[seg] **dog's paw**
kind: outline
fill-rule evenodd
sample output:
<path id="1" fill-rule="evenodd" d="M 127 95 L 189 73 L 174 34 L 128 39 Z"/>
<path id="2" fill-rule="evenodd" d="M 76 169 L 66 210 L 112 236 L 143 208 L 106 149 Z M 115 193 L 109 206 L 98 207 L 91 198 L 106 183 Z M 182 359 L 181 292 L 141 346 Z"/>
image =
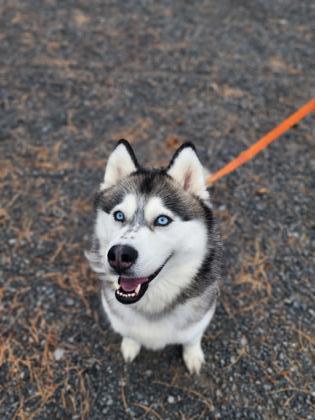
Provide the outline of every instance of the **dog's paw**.
<path id="1" fill-rule="evenodd" d="M 203 363 L 204 363 L 204 354 L 202 350 L 200 344 L 193 346 L 185 346 L 183 350 L 183 357 L 185 364 L 187 368 L 191 374 L 199 374 Z"/>
<path id="2" fill-rule="evenodd" d="M 125 362 L 132 362 L 136 357 L 139 354 L 141 347 L 137 342 L 132 339 L 125 337 L 124 337 L 121 344 L 121 351 Z"/>

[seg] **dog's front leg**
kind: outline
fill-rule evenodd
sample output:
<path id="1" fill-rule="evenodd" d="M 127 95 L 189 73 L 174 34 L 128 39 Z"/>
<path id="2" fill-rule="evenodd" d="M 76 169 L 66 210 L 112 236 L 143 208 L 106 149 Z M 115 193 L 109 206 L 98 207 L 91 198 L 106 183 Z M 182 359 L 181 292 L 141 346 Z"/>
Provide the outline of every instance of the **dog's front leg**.
<path id="1" fill-rule="evenodd" d="M 200 335 L 200 336 L 192 341 L 188 342 L 183 345 L 183 358 L 186 366 L 190 373 L 192 374 L 194 373 L 199 374 L 202 365 L 204 361 L 204 355 L 203 351 L 201 347 L 201 343 L 202 335 Z"/>
<path id="2" fill-rule="evenodd" d="M 125 362 L 132 362 L 136 357 L 139 353 L 141 348 L 141 345 L 136 342 L 136 341 L 132 339 L 127 337 L 123 337 L 121 345 L 121 351 L 123 355 Z"/>

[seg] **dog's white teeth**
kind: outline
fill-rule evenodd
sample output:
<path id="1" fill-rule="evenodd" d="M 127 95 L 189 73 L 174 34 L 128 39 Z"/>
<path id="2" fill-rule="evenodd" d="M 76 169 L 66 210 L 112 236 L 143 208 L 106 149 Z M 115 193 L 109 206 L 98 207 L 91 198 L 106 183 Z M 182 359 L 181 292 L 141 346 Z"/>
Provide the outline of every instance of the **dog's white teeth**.
<path id="1" fill-rule="evenodd" d="M 139 292 L 141 287 L 141 284 L 140 284 L 136 287 L 135 292 L 136 296 Z"/>
<path id="2" fill-rule="evenodd" d="M 137 293 L 133 292 L 131 293 L 123 292 L 117 289 L 117 294 L 121 296 L 128 297 L 133 297 L 137 296 Z"/>

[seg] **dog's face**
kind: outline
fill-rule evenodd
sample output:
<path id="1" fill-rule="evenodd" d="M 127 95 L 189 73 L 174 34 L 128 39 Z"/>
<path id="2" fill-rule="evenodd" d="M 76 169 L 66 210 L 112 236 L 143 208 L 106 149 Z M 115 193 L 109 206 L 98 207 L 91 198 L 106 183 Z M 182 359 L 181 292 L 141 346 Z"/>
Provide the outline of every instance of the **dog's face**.
<path id="1" fill-rule="evenodd" d="M 106 274 L 106 280 L 112 283 L 116 299 L 123 304 L 134 303 L 159 306 L 159 300 L 164 302 L 171 301 L 176 294 L 180 292 L 197 272 L 206 253 L 209 239 L 205 223 L 210 204 L 210 199 L 205 184 L 204 171 L 192 145 L 188 144 L 182 146 L 175 154 L 168 168 L 159 170 L 147 170 L 140 167 L 130 146 L 126 141 L 120 141 L 109 158 L 105 173 L 104 179 L 96 198 L 96 218 L 95 233 L 98 244 L 97 258 L 89 257 L 92 267 L 97 271 Z"/>

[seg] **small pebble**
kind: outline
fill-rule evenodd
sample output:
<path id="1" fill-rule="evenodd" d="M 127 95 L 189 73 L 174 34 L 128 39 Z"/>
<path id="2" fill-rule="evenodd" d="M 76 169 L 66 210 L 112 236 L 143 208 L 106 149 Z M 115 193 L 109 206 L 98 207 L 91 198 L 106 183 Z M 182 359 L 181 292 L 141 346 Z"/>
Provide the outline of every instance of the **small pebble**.
<path id="1" fill-rule="evenodd" d="M 57 348 L 54 352 L 54 357 L 56 361 L 58 361 L 62 359 L 64 355 L 64 351 L 65 353 L 64 349 L 61 348 Z"/>
<path id="2" fill-rule="evenodd" d="M 167 399 L 168 403 L 173 404 L 175 402 L 175 398 L 174 397 L 170 395 L 170 397 L 169 395 Z"/>

